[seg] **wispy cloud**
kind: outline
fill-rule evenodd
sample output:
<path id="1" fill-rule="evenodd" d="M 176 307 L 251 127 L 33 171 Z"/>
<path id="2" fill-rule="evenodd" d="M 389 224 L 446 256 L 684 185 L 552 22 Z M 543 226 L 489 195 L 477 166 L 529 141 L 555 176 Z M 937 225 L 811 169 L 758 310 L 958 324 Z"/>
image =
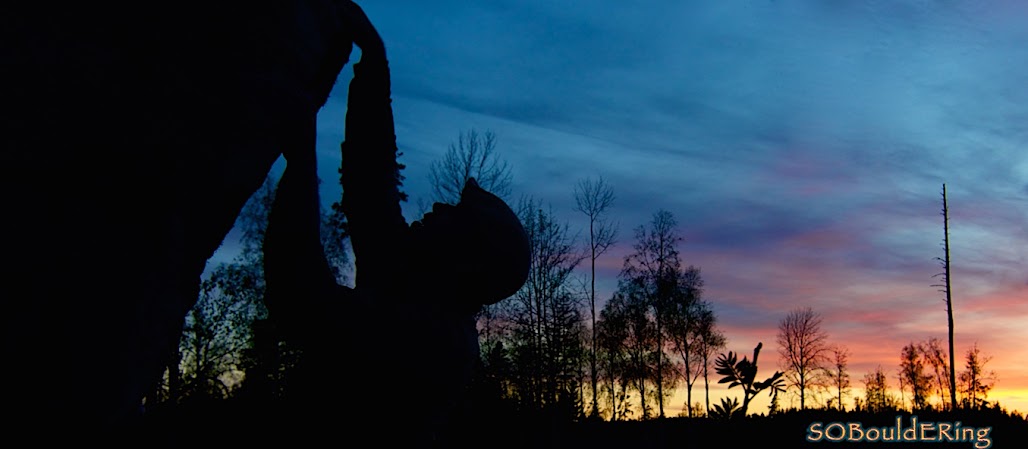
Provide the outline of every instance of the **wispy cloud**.
<path id="1" fill-rule="evenodd" d="M 601 263 L 603 298 L 614 290 L 621 259 L 630 249 L 632 230 L 661 208 L 674 212 L 680 226 L 684 262 L 702 267 L 708 290 L 735 349 L 748 353 L 758 340 L 771 347 L 777 321 L 794 307 L 810 305 L 823 314 L 833 339 L 851 345 L 858 368 L 893 367 L 903 344 L 945 334 L 944 306 L 935 286 L 942 249 L 941 185 L 948 184 L 959 350 L 977 341 L 996 356 L 995 367 L 1028 378 L 1013 359 L 1023 360 L 1028 272 L 1028 78 L 1028 11 L 1021 2 L 800 1 L 711 2 L 707 1 L 531 1 L 445 2 L 402 1 L 362 3 L 389 46 L 398 141 L 408 167 L 406 188 L 414 198 L 428 193 L 427 168 L 464 129 L 492 129 L 515 172 L 515 194 L 533 195 L 549 203 L 575 227 L 583 224 L 570 205 L 574 180 L 603 174 L 619 196 L 611 215 L 621 223 L 621 242 Z M 318 123 L 324 201 L 337 197 L 338 151 L 350 69 L 346 69 Z"/>

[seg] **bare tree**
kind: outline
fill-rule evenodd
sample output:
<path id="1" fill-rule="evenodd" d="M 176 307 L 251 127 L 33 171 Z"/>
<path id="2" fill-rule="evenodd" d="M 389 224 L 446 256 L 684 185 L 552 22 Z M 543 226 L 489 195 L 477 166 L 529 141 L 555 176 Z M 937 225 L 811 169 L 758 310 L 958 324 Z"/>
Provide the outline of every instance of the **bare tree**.
<path id="1" fill-rule="evenodd" d="M 612 188 L 601 177 L 594 181 L 590 178 L 586 178 L 577 184 L 574 191 L 574 196 L 576 203 L 576 210 L 587 216 L 589 225 L 590 289 L 591 337 L 590 372 L 592 391 L 592 401 L 590 415 L 598 415 L 597 363 L 596 318 L 596 261 L 616 242 L 617 224 L 605 219 L 604 215 L 612 205 L 615 198 Z"/>
<path id="2" fill-rule="evenodd" d="M 948 205 L 946 193 L 946 184 L 942 185 L 942 196 L 943 208 L 941 214 L 944 219 L 944 238 L 943 242 L 944 252 L 944 258 L 936 258 L 941 264 L 944 271 L 932 277 L 943 276 L 944 284 L 937 284 L 933 286 L 942 288 L 942 292 L 946 295 L 945 300 L 948 322 L 949 354 L 949 367 L 950 385 L 955 385 L 956 381 L 954 351 L 954 325 L 952 301 L 950 253 L 948 219 Z M 955 389 L 950 389 L 951 408 L 956 410 L 957 404 L 956 392 Z"/>
<path id="3" fill-rule="evenodd" d="M 447 151 L 441 159 L 431 162 L 429 177 L 432 190 L 431 201 L 454 205 L 460 201 L 461 192 L 469 178 L 475 178 L 480 187 L 506 200 L 511 193 L 512 173 L 511 167 L 496 151 L 496 135 L 489 130 L 481 134 L 473 129 L 466 132 L 459 132 L 457 143 L 451 143 Z M 500 331 L 494 328 L 504 321 L 499 319 L 501 304 L 483 306 L 478 323 L 484 335 L 491 337 Z M 424 198 L 418 198 L 418 207 L 423 214 L 431 209 L 431 204 L 424 202 Z M 486 341 L 483 347 L 494 343 Z"/>
<path id="4" fill-rule="evenodd" d="M 572 404 L 578 400 L 580 386 L 576 383 L 585 361 L 584 329 L 581 308 L 582 292 L 575 288 L 572 275 L 576 267 L 584 258 L 576 249 L 575 238 L 569 232 L 566 224 L 558 222 L 552 211 L 543 208 L 539 202 L 531 199 L 523 199 L 519 206 L 519 216 L 528 235 L 531 254 L 528 279 L 523 287 L 508 300 L 503 301 L 511 331 L 511 346 L 514 353 L 513 360 L 519 373 L 515 381 L 515 390 L 524 407 L 537 410 L 559 407 L 566 413 L 576 409 L 580 414 L 581 406 Z"/>
<path id="5" fill-rule="evenodd" d="M 707 304 L 701 300 L 703 283 L 699 268 L 690 266 L 684 270 L 669 271 L 667 275 L 673 275 L 677 280 L 675 289 L 670 292 L 670 296 L 663 306 L 663 319 L 665 332 L 675 351 L 682 357 L 681 374 L 686 383 L 686 401 L 685 406 L 688 416 L 692 417 L 692 388 L 703 371 L 704 358 L 701 354 L 702 337 L 701 320 L 710 310 L 706 310 Z"/>
<path id="6" fill-rule="evenodd" d="M 697 327 L 697 332 L 699 339 L 699 344 L 698 349 L 699 355 L 702 360 L 702 373 L 704 380 L 706 413 L 710 415 L 709 380 L 709 372 L 712 362 L 711 358 L 725 348 L 727 343 L 726 337 L 717 327 L 716 323 L 717 319 L 715 314 L 706 301 L 703 301 L 700 307 L 701 311 L 698 317 Z"/>
<path id="7" fill-rule="evenodd" d="M 835 345 L 829 348 L 829 359 L 830 370 L 829 375 L 831 385 L 835 387 L 837 395 L 836 399 L 839 410 L 844 410 L 843 396 L 849 390 L 850 384 L 850 376 L 847 369 L 850 352 L 845 346 Z"/>
<path id="8" fill-rule="evenodd" d="M 813 387 L 821 383 L 821 377 L 828 357 L 827 334 L 821 329 L 822 317 L 808 307 L 794 310 L 780 321 L 777 337 L 781 359 L 789 383 L 797 389 L 800 397 L 800 408 L 805 409 L 806 392 Z"/>
<path id="9" fill-rule="evenodd" d="M 952 405 L 947 401 L 949 394 L 953 387 L 949 382 L 949 369 L 947 361 L 947 351 L 942 347 L 939 338 L 932 337 L 927 342 L 923 342 L 918 345 L 918 349 L 930 370 L 929 374 L 933 376 L 932 383 L 939 398 L 942 408 L 945 409 Z"/>
<path id="10" fill-rule="evenodd" d="M 459 134 L 457 143 L 451 145 L 441 160 L 432 163 L 429 176 L 433 191 L 433 201 L 450 204 L 459 202 L 462 190 L 468 178 L 475 178 L 482 188 L 506 200 L 511 191 L 512 175 L 510 165 L 496 153 L 496 137 L 493 132 L 487 131 L 481 134 L 473 129 Z"/>

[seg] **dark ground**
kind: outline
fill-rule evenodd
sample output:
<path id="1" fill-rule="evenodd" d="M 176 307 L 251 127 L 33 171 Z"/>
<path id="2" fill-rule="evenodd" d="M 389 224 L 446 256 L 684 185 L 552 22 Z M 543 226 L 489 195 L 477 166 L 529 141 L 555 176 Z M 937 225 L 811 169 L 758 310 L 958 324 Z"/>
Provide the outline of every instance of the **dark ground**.
<path id="1" fill-rule="evenodd" d="M 903 430 L 910 426 L 912 415 L 908 412 L 885 412 L 877 414 L 815 410 L 786 412 L 772 417 L 752 416 L 742 420 L 724 421 L 702 418 L 670 418 L 646 421 L 610 422 L 601 421 L 559 422 L 538 416 L 482 414 L 462 417 L 437 447 L 502 449 L 507 448 L 581 448 L 597 449 L 721 447 L 729 448 L 766 447 L 804 448 L 831 447 L 850 449 L 887 447 L 894 448 L 1020 448 L 1028 441 L 1028 420 L 993 409 L 980 411 L 960 411 L 954 414 L 925 411 L 916 414 L 918 422 L 949 423 L 963 427 L 991 427 L 988 438 L 981 441 L 954 441 L 913 443 L 857 442 L 849 441 L 831 442 L 825 439 L 818 443 L 805 441 L 810 423 L 861 423 L 863 427 L 895 427 L 897 417 L 901 417 Z M 381 447 L 373 443 L 384 437 L 380 432 L 402 433 L 405 427 L 403 419 L 389 420 L 370 426 L 364 425 L 354 428 L 353 421 L 343 416 L 314 423 L 293 413 L 280 413 L 266 408 L 243 404 L 218 403 L 151 412 L 139 427 L 135 440 L 143 447 L 226 446 L 241 448 L 249 446 L 318 447 Z"/>

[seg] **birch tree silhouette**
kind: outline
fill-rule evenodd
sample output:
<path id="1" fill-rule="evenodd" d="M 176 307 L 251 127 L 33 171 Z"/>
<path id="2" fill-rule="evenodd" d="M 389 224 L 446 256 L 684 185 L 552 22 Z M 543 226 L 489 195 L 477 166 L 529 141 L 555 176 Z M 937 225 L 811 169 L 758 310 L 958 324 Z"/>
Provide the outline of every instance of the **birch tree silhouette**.
<path id="1" fill-rule="evenodd" d="M 590 317 L 591 321 L 590 344 L 590 373 L 592 396 L 590 415 L 597 416 L 599 412 L 598 395 L 596 309 L 596 261 L 616 242 L 617 228 L 616 224 L 606 219 L 605 215 L 612 205 L 615 197 L 612 189 L 601 176 L 596 181 L 588 177 L 577 184 L 574 191 L 576 210 L 587 216 L 589 224 L 589 243 L 588 247 L 590 264 Z"/>

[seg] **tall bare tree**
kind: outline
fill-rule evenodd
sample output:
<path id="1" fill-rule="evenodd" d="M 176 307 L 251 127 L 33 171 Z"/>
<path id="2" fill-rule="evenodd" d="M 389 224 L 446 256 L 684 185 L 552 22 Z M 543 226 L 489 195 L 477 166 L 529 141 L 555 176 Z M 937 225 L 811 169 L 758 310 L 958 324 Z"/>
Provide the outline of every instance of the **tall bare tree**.
<path id="1" fill-rule="evenodd" d="M 481 134 L 473 129 L 466 132 L 461 132 L 456 143 L 452 143 L 442 159 L 431 163 L 429 175 L 432 191 L 433 201 L 450 204 L 459 202 L 461 193 L 466 181 L 473 176 L 482 188 L 504 199 L 508 198 L 511 192 L 512 172 L 509 165 L 496 150 L 496 137 L 493 132 L 487 131 Z"/>
<path id="2" fill-rule="evenodd" d="M 944 270 L 942 273 L 937 274 L 933 277 L 943 276 L 943 284 L 937 284 L 933 286 L 942 288 L 942 292 L 946 295 L 945 300 L 948 323 L 949 353 L 949 367 L 950 385 L 956 385 L 955 361 L 954 356 L 954 325 L 952 299 L 950 253 L 948 219 L 948 205 L 946 193 L 946 184 L 942 185 L 942 197 L 943 207 L 941 213 L 944 223 L 944 238 L 943 242 L 944 252 L 944 258 L 936 258 L 941 264 Z M 951 408 L 956 409 L 957 405 L 956 390 L 951 388 L 950 392 Z"/>
<path id="3" fill-rule="evenodd" d="M 777 338 L 781 360 L 789 383 L 798 390 L 801 410 L 805 408 L 806 392 L 813 387 L 821 384 L 821 377 L 826 365 L 828 353 L 827 334 L 822 328 L 822 316 L 807 307 L 793 310 L 779 322 Z"/>
<path id="4" fill-rule="evenodd" d="M 599 411 L 597 379 L 596 294 L 596 261 L 616 242 L 617 225 L 604 217 L 614 201 L 615 197 L 612 187 L 601 177 L 595 180 L 588 178 L 582 180 L 575 186 L 574 195 L 577 211 L 583 213 L 588 218 L 589 228 L 590 291 L 591 334 L 590 373 L 592 392 L 592 399 L 590 415 L 597 416 Z"/>

